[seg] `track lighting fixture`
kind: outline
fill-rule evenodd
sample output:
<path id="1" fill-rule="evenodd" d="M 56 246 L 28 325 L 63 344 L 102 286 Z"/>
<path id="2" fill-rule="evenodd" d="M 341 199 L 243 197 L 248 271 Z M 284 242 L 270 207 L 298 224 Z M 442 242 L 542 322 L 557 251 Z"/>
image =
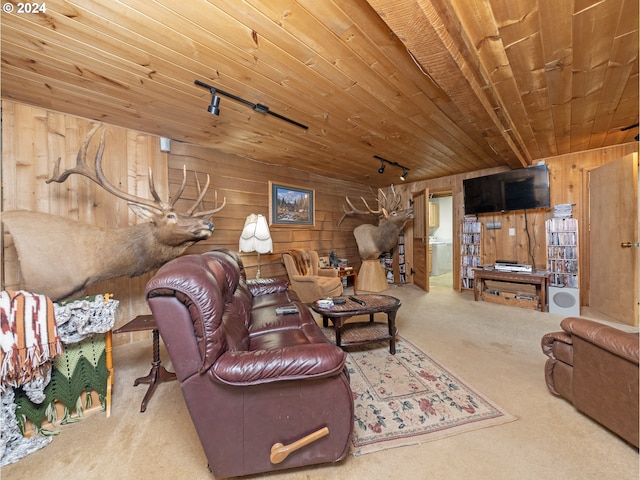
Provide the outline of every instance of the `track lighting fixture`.
<path id="1" fill-rule="evenodd" d="M 208 108 L 208 112 L 214 115 L 218 115 L 220 114 L 220 110 L 219 106 L 220 102 L 220 97 L 218 97 L 215 93 L 215 89 L 212 89 L 212 99 L 211 103 Z"/>
<path id="2" fill-rule="evenodd" d="M 207 109 L 210 114 L 219 115 L 220 111 L 219 104 L 220 106 L 220 95 L 230 98 L 240 103 L 242 103 L 250 107 L 257 112 L 271 115 L 297 126 L 304 129 L 308 129 L 308 126 L 302 124 L 281 115 L 270 110 L 268 106 L 260 104 L 255 104 L 239 97 L 209 85 L 198 80 L 194 80 L 195 84 L 204 88 L 209 89 L 212 95 L 212 100 Z"/>
<path id="3" fill-rule="evenodd" d="M 402 173 L 400 177 L 401 180 L 403 181 L 407 180 L 409 168 L 403 166 L 395 162 L 390 161 L 383 158 L 377 155 L 374 155 L 374 159 L 375 158 L 381 161 L 381 165 L 378 170 L 378 173 L 382 174 L 385 170 L 385 163 L 395 166 L 402 169 Z"/>

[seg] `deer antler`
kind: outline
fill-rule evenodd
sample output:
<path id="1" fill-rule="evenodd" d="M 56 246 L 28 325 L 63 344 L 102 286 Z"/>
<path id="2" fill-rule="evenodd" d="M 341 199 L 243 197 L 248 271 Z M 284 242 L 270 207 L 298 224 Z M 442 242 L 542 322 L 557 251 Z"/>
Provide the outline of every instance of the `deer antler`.
<path id="1" fill-rule="evenodd" d="M 390 201 L 382 189 L 380 192 L 384 199 L 383 203 L 382 208 L 388 211 L 388 212 L 392 212 L 396 211 L 400 207 L 402 200 L 401 196 L 396 192 L 393 183 L 390 188 L 393 195 Z"/>
<path id="2" fill-rule="evenodd" d="M 343 209 L 344 213 L 339 222 L 338 223 L 338 227 L 346 216 L 356 214 L 360 215 L 379 214 L 383 211 L 381 209 L 377 210 L 373 210 L 368 204 L 364 197 L 360 197 L 362 201 L 366 207 L 368 211 L 360 210 L 356 208 L 348 197 L 345 197 L 346 202 L 351 208 L 351 210 L 347 210 L 343 204 Z"/>
<path id="3" fill-rule="evenodd" d="M 183 179 L 177 192 L 170 198 L 168 203 L 164 202 L 156 191 L 151 167 L 149 167 L 148 176 L 150 192 L 154 200 L 150 200 L 130 194 L 119 189 L 109 182 L 102 169 L 102 160 L 105 142 L 105 131 L 103 130 L 94 161 L 94 170 L 86 162 L 88 146 L 94 134 L 102 125 L 96 124 L 85 138 L 76 158 L 76 166 L 60 173 L 60 157 L 56 162 L 52 176 L 45 183 L 57 182 L 62 184 L 71 174 L 78 174 L 90 179 L 109 193 L 130 203 L 147 207 L 155 210 L 164 211 L 171 210 L 184 191 L 186 183 L 186 166 L 183 167 Z M 219 211 L 226 205 L 226 196 L 222 205 L 211 210 L 200 212 L 193 214 L 194 210 L 200 205 L 207 191 L 210 181 L 208 174 L 205 189 L 202 190 L 196 173 L 196 181 L 199 195 L 193 206 L 188 210 L 187 215 L 195 217 L 203 217 L 210 216 Z M 216 193 L 216 206 L 217 204 L 217 191 Z"/>
<path id="4" fill-rule="evenodd" d="M 152 176 L 149 177 L 151 192 L 156 201 L 152 201 L 132 195 L 119 189 L 110 183 L 106 177 L 102 169 L 102 159 L 104 151 L 105 137 L 105 131 L 102 132 L 99 146 L 97 150 L 94 162 L 94 169 L 91 169 L 86 162 L 86 157 L 89 144 L 94 134 L 100 128 L 99 124 L 94 126 L 85 139 L 78 153 L 76 160 L 76 167 L 67 169 L 60 174 L 60 158 L 57 160 L 52 177 L 45 181 L 48 183 L 55 182 L 62 183 L 72 174 L 78 174 L 90 179 L 96 183 L 109 193 L 117 197 L 125 200 L 133 204 L 145 206 L 152 209 L 162 211 L 170 207 L 160 200 L 153 186 Z"/>
<path id="5" fill-rule="evenodd" d="M 338 227 L 346 216 L 354 214 L 362 215 L 373 214 L 379 215 L 382 214 L 386 216 L 391 212 L 397 211 L 400 208 L 402 200 L 400 195 L 395 190 L 394 186 L 392 184 L 390 188 L 391 189 L 392 195 L 391 199 L 385 194 L 383 190 L 379 190 L 383 198 L 383 201 L 377 200 L 378 204 L 380 208 L 377 210 L 372 209 L 368 204 L 364 197 L 360 197 L 368 211 L 356 209 L 348 197 L 345 197 L 347 203 L 351 208 L 351 210 L 347 210 L 343 205 L 344 214 L 338 223 Z M 371 190 L 374 195 L 376 194 Z"/>
<path id="6" fill-rule="evenodd" d="M 199 180 L 197 174 L 195 175 L 197 188 L 199 192 L 199 196 L 193 206 L 188 210 L 187 214 L 194 217 L 208 217 L 223 209 L 226 204 L 226 197 L 223 197 L 223 201 L 222 205 L 211 210 L 204 211 L 193 214 L 194 210 L 199 206 L 204 198 L 210 182 L 210 178 L 207 174 L 207 181 L 204 190 L 201 190 Z M 214 193 L 216 207 L 218 203 L 217 190 Z"/>

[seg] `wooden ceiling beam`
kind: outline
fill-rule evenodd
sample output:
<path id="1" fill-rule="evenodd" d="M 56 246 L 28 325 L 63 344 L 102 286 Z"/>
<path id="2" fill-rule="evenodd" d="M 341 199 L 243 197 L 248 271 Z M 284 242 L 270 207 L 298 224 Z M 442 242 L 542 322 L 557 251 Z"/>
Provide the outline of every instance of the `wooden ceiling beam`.
<path id="1" fill-rule="evenodd" d="M 469 50 L 461 51 L 461 42 L 450 35 L 455 30 L 454 19 L 446 17 L 443 10 L 438 11 L 432 2 L 421 1 L 413 2 L 405 2 L 398 0 L 369 0 L 369 4 L 374 8 L 429 73 L 437 84 L 447 93 L 463 112 L 469 112 L 469 118 L 473 118 L 477 123 L 477 129 L 491 136 L 494 142 L 493 146 L 502 156 L 504 161 L 514 168 L 525 166 L 531 161 L 522 145 L 516 143 L 509 132 L 514 130 L 511 125 L 505 125 L 496 112 L 500 107 L 486 92 L 488 86 L 477 77 L 478 65 L 471 65 Z"/>

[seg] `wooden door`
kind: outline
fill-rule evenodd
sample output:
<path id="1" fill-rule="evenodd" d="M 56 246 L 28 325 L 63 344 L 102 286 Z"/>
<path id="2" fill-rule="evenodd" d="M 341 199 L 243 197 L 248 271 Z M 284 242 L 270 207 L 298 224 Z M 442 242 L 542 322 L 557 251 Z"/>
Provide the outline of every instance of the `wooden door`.
<path id="1" fill-rule="evenodd" d="M 589 298 L 590 308 L 629 325 L 638 326 L 638 159 L 637 154 L 631 154 L 590 171 L 589 193 L 590 241 L 590 293 Z"/>
<path id="2" fill-rule="evenodd" d="M 428 188 L 419 192 L 413 194 L 413 207 L 414 211 L 413 230 L 413 264 L 412 268 L 413 278 L 413 283 L 417 286 L 428 292 L 429 290 L 429 273 L 430 269 L 428 252 L 429 242 L 429 229 Z"/>

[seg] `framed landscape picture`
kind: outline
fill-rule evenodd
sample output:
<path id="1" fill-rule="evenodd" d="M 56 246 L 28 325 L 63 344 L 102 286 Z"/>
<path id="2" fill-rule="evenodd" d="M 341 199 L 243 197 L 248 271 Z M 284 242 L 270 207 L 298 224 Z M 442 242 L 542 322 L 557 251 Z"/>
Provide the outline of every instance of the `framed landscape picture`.
<path id="1" fill-rule="evenodd" d="M 315 222 L 314 207 L 314 198 L 315 192 L 311 189 L 307 189 L 291 185 L 276 183 L 269 181 L 270 192 L 269 213 L 270 224 L 275 225 L 306 226 L 314 226 Z"/>

